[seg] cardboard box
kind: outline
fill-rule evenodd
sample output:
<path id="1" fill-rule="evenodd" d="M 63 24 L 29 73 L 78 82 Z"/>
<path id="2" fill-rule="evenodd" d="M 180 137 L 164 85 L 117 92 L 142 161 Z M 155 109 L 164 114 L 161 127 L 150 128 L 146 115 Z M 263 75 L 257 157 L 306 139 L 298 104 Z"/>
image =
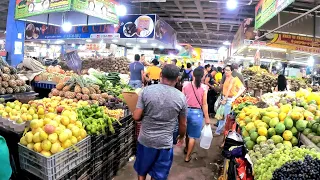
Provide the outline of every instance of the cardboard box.
<path id="1" fill-rule="evenodd" d="M 127 105 L 131 113 L 133 113 L 135 111 L 139 95 L 135 92 L 123 92 L 122 94 Z"/>

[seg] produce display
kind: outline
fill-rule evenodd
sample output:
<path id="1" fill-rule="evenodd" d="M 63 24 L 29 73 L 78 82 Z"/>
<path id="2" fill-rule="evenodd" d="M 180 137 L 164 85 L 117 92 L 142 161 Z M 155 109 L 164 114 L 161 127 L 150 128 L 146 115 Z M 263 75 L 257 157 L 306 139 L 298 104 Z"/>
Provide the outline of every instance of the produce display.
<path id="1" fill-rule="evenodd" d="M 30 58 L 24 58 L 22 63 L 20 63 L 17 67 L 19 71 L 19 73 L 23 73 L 22 74 L 30 72 L 32 73 L 33 72 L 41 72 L 45 70 L 45 66 L 43 66 L 41 62 L 37 61 L 36 59 Z"/>
<path id="2" fill-rule="evenodd" d="M 301 88 L 303 89 L 307 89 L 305 88 L 311 87 L 310 83 L 308 83 L 305 79 L 291 78 L 287 78 L 287 82 L 291 91 L 297 91 L 301 89 Z M 317 90 L 316 88 L 313 90 Z"/>
<path id="3" fill-rule="evenodd" d="M 104 109 L 100 106 L 96 105 L 90 105 L 92 106 L 81 107 L 77 110 L 78 120 L 82 122 L 88 134 L 93 135 L 99 135 L 101 134 L 105 136 L 106 132 L 107 127 L 111 133 L 114 134 L 115 132 L 113 125 L 114 122 L 118 122 L 121 127 L 121 123 L 117 119 L 106 114 Z"/>
<path id="4" fill-rule="evenodd" d="M 251 102 L 252 104 L 256 104 L 258 101 L 258 99 L 254 97 L 248 96 L 244 96 L 246 97 L 239 97 L 232 103 L 232 107 L 235 108 L 241 104 L 243 103 L 247 103 Z"/>
<path id="5" fill-rule="evenodd" d="M 308 122 L 319 122 L 320 118 L 320 111 L 316 102 L 312 100 L 307 102 L 304 98 L 300 98 L 296 102 L 285 104 L 287 102 L 280 103 L 276 106 L 270 106 L 267 108 L 259 108 L 254 105 L 246 107 L 244 107 L 237 117 L 237 121 L 240 125 L 242 129 L 242 134 L 245 140 L 246 140 L 247 148 L 251 150 L 256 143 L 267 141 L 267 139 L 272 139 L 275 144 L 282 143 L 296 145 L 297 141 L 296 137 L 299 132 L 303 132 L 307 127 Z"/>
<path id="6" fill-rule="evenodd" d="M 266 93 L 261 96 L 261 100 L 265 102 L 269 105 L 275 105 L 280 102 L 281 99 L 284 98 L 292 99 L 296 97 L 296 93 L 291 91 L 287 91 L 289 92 L 280 92 Z"/>
<path id="7" fill-rule="evenodd" d="M 19 93 L 28 92 L 32 90 L 30 86 L 25 84 L 25 81 L 21 79 L 19 79 L 19 77 L 17 74 L 17 70 L 13 67 L 9 66 L 6 62 L 4 62 L 1 57 L 0 62 L 0 95 L 9 94 Z"/>
<path id="8" fill-rule="evenodd" d="M 285 163 L 282 167 L 278 169 L 273 173 L 273 178 L 271 178 L 275 180 L 280 179 L 295 179 L 299 178 L 306 179 L 317 179 L 319 178 L 320 170 L 320 159 L 314 158 L 308 155 L 306 155 L 303 161 L 297 161 L 289 162 Z"/>
<path id="9" fill-rule="evenodd" d="M 254 67 L 256 66 L 243 70 L 242 73 L 245 79 L 249 79 L 248 82 L 248 88 L 251 89 L 255 90 L 259 90 L 261 89 L 263 91 L 271 92 L 274 87 L 276 87 L 277 83 L 277 77 L 272 75 L 268 73 L 268 71 L 259 67 Z"/>
<path id="10" fill-rule="evenodd" d="M 87 69 L 91 68 L 98 69 L 105 72 L 117 72 L 123 74 L 128 74 L 129 72 L 129 65 L 130 61 L 125 57 L 106 57 L 108 58 L 99 59 L 91 58 L 83 59 L 83 61 L 82 65 L 83 69 Z"/>
<path id="11" fill-rule="evenodd" d="M 75 73 L 72 71 L 65 71 L 58 65 L 56 66 L 49 66 L 45 71 L 38 75 L 33 79 L 36 81 L 52 81 L 56 83 L 63 82 L 64 82 L 70 79 Z"/>
<path id="12" fill-rule="evenodd" d="M 290 176 L 283 177 L 284 173 L 288 173 L 292 172 L 292 176 L 296 176 L 298 172 L 298 178 L 305 179 L 313 179 L 314 173 L 318 172 L 320 168 L 318 168 L 320 157 L 320 153 L 319 153 L 312 149 L 294 147 L 292 148 L 288 146 L 282 146 L 273 152 L 262 158 L 258 160 L 254 163 L 254 175 L 255 179 L 260 180 L 268 180 L 275 179 L 273 180 L 286 179 L 296 179 L 294 178 L 289 178 Z M 295 166 L 287 166 L 292 163 Z M 300 172 L 295 171 L 300 168 Z M 310 168 L 305 169 L 308 165 Z M 311 164 L 307 165 L 308 161 Z M 308 176 L 310 178 L 305 178 Z M 259 156 L 262 154 L 258 154 Z M 317 176 L 320 174 L 316 174 Z"/>
<path id="13" fill-rule="evenodd" d="M 56 88 L 52 89 L 50 95 L 49 93 L 49 97 L 54 96 L 58 96 L 69 99 L 73 99 L 75 101 L 83 100 L 89 102 L 90 104 L 95 103 L 104 104 L 109 97 L 110 99 L 110 96 L 106 93 L 102 93 L 99 85 L 89 83 L 81 76 L 73 76 L 66 82 L 61 82 L 56 85 Z"/>
<path id="14" fill-rule="evenodd" d="M 31 118 L 31 114 L 33 114 L 32 118 L 34 119 L 30 121 L 30 128 L 28 132 L 20 139 L 20 143 L 25 146 L 29 149 L 42 154 L 47 157 L 62 151 L 67 148 L 74 145 L 78 142 L 85 138 L 87 135 L 86 131 L 85 131 L 81 122 L 77 120 L 77 114 L 75 110 L 73 110 L 77 108 L 87 104 L 87 102 L 83 101 L 76 103 L 71 100 L 60 100 L 59 97 L 54 97 L 49 99 L 47 98 L 43 100 L 38 100 L 31 102 L 30 108 L 27 115 Z M 39 103 L 43 102 L 44 104 Z"/>

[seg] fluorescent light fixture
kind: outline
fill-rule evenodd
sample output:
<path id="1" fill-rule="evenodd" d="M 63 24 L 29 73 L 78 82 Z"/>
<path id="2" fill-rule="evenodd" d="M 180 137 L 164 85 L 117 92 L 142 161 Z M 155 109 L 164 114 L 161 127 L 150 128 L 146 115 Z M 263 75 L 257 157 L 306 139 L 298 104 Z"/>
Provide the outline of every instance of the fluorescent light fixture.
<path id="1" fill-rule="evenodd" d="M 137 44 L 136 47 L 140 48 L 140 46 L 141 45 Z"/>
<path id="2" fill-rule="evenodd" d="M 75 44 L 73 42 L 71 46 L 74 47 L 75 47 Z"/>
<path id="3" fill-rule="evenodd" d="M 164 46 L 160 45 L 159 48 L 160 49 L 164 49 Z"/>
<path id="4" fill-rule="evenodd" d="M 180 45 L 176 45 L 175 48 L 175 49 L 180 50 L 181 50 L 182 47 Z"/>
<path id="5" fill-rule="evenodd" d="M 232 44 L 228 41 L 224 41 L 226 42 L 223 42 L 223 46 L 224 45 L 228 46 Z"/>
<path id="6" fill-rule="evenodd" d="M 35 42 L 31 42 L 31 45 L 35 44 L 33 43 Z"/>
<path id="7" fill-rule="evenodd" d="M 156 43 L 152 43 L 152 44 L 150 45 L 154 47 L 158 45 Z"/>
<path id="8" fill-rule="evenodd" d="M 90 39 L 86 39 L 86 42 L 92 42 L 92 40 Z"/>
<path id="9" fill-rule="evenodd" d="M 41 41 L 41 43 L 46 43 L 46 41 Z"/>
<path id="10" fill-rule="evenodd" d="M 123 5 L 116 5 L 116 14 L 119 16 L 125 16 L 127 13 L 127 8 Z"/>
<path id="11" fill-rule="evenodd" d="M 66 41 L 62 40 L 57 40 L 56 43 L 58 44 L 62 44 Z"/>
<path id="12" fill-rule="evenodd" d="M 133 48 L 134 51 L 138 51 L 139 49 L 140 48 L 136 46 L 134 47 Z"/>
<path id="13" fill-rule="evenodd" d="M 116 42 L 115 43 L 119 41 L 118 39 L 113 39 L 112 42 Z"/>
<path id="14" fill-rule="evenodd" d="M 143 43 L 147 43 L 148 42 L 147 39 L 141 39 L 140 42 Z"/>
<path id="15" fill-rule="evenodd" d="M 126 43 L 127 46 L 131 46 L 133 44 L 129 43 Z"/>
<path id="16" fill-rule="evenodd" d="M 288 50 L 285 49 L 272 47 L 262 46 L 249 46 L 249 49 L 256 49 L 265 50 L 274 51 L 285 52 Z"/>
<path id="17" fill-rule="evenodd" d="M 238 4 L 237 0 L 227 0 L 227 4 L 226 2 L 227 7 L 229 10 L 233 10 L 237 8 Z"/>
<path id="18" fill-rule="evenodd" d="M 220 53 L 224 53 L 222 52 L 227 50 L 228 49 L 224 46 L 223 46 L 221 47 L 220 47 L 218 51 Z"/>
<path id="19" fill-rule="evenodd" d="M 308 60 L 308 64 L 309 66 L 313 66 L 314 64 L 314 57 L 312 56 L 310 56 Z"/>
<path id="20" fill-rule="evenodd" d="M 72 24 L 69 22 L 64 22 L 62 25 L 62 30 L 65 32 L 70 32 L 72 28 Z"/>

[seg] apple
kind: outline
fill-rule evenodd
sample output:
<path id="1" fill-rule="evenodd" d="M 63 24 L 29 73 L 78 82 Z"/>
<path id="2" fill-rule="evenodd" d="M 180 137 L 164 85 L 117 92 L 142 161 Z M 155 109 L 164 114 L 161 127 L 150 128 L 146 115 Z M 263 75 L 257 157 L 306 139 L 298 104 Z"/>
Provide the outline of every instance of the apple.
<path id="1" fill-rule="evenodd" d="M 57 113 L 63 113 L 61 112 L 65 109 L 61 106 L 58 106 L 56 109 Z"/>

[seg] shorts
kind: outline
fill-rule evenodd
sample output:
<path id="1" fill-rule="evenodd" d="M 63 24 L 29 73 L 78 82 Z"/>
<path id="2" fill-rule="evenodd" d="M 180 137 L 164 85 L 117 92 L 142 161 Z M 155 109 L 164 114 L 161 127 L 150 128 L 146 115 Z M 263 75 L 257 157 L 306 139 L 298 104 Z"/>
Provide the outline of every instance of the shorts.
<path id="1" fill-rule="evenodd" d="M 135 169 L 139 176 L 146 176 L 148 173 L 153 179 L 158 180 L 165 180 L 167 179 L 172 165 L 173 159 L 173 148 L 167 149 L 160 149 L 150 148 L 138 143 L 137 147 L 137 151 L 136 160 L 134 166 Z"/>
<path id="2" fill-rule="evenodd" d="M 194 109 L 188 108 L 187 123 L 187 133 L 188 137 L 193 138 L 200 138 L 201 134 L 201 130 L 203 125 L 203 113 L 202 109 Z"/>
<path id="3" fill-rule="evenodd" d="M 142 88 L 142 81 L 140 80 L 130 80 L 129 82 L 129 86 L 130 86 L 135 89 L 140 88 Z"/>

